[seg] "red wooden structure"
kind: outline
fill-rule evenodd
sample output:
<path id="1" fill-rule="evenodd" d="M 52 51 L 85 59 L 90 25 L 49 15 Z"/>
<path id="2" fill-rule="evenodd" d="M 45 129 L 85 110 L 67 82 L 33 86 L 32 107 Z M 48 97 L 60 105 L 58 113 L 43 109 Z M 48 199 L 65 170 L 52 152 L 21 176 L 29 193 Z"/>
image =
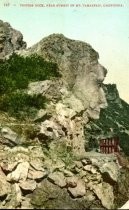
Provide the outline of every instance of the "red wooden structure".
<path id="1" fill-rule="evenodd" d="M 119 152 L 119 137 L 115 136 L 117 137 L 114 137 L 103 139 L 100 140 L 100 152 L 103 153 L 109 154 L 110 153 Z"/>

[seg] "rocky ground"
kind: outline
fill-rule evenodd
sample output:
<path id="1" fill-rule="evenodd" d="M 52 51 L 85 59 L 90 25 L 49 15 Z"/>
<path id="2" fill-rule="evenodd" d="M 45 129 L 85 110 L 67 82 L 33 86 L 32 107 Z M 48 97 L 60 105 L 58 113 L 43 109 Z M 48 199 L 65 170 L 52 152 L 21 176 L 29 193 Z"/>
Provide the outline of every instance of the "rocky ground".
<path id="1" fill-rule="evenodd" d="M 1 209 L 12 208 L 46 208 L 52 208 L 56 209 L 65 208 L 81 209 L 86 208 L 103 208 L 110 209 L 114 207 L 115 196 L 114 189 L 117 183 L 119 175 L 119 164 L 116 157 L 113 155 L 103 155 L 95 153 L 85 153 L 85 157 L 81 157 L 77 158 L 73 157 L 68 160 L 68 157 L 62 158 L 57 155 L 51 156 L 53 151 L 49 151 L 49 155 L 45 153 L 44 148 L 40 145 L 24 147 L 22 146 L 16 146 L 12 147 L 1 145 L 0 158 L 0 186 L 2 190 L 0 194 L 1 204 Z M 16 137 L 16 133 L 4 126 L 1 131 L 1 137 L 5 144 L 5 140 L 14 142 Z"/>
<path id="2" fill-rule="evenodd" d="M 7 30 L 11 37 L 8 42 L 2 40 L 3 47 L 0 55 L 3 55 L 4 50 L 7 46 L 6 57 L 11 53 L 16 52 L 25 57 L 35 53 L 39 55 L 44 59 L 50 62 L 55 62 L 58 66 L 61 77 L 59 78 L 41 81 L 31 81 L 25 91 L 29 95 L 35 95 L 40 94 L 48 99 L 45 109 L 39 109 L 35 117 L 21 121 L 1 111 L 0 114 L 0 186 L 1 190 L 0 194 L 0 209 L 14 208 L 25 209 L 33 208 L 52 209 L 82 209 L 87 208 L 92 209 L 96 208 L 101 209 L 114 209 L 122 205 L 129 199 L 128 186 L 128 161 L 123 165 L 124 157 L 121 165 L 121 156 L 113 154 L 106 155 L 95 152 L 89 152 L 86 149 L 88 138 L 84 132 L 84 127 L 92 120 L 99 119 L 100 110 L 108 105 L 103 87 L 103 81 L 106 75 L 107 71 L 98 61 L 99 55 L 89 44 L 79 41 L 71 40 L 65 37 L 61 34 L 54 34 L 45 38 L 35 45 L 26 50 L 22 50 L 25 46 L 20 33 L 12 29 L 10 25 L 1 21 L 2 34 L 6 37 L 4 40 L 8 40 Z M 16 47 L 19 38 L 21 46 Z"/>

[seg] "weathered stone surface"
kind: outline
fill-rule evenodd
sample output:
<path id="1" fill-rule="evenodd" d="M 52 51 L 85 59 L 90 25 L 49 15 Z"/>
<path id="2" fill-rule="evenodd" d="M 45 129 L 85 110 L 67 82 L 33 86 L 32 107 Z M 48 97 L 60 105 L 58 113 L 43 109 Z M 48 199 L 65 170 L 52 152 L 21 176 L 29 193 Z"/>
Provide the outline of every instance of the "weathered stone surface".
<path id="1" fill-rule="evenodd" d="M 0 22 L 0 59 L 4 59 L 5 57 L 6 56 L 14 52 L 14 51 L 26 48 L 26 44 L 23 40 L 23 35 L 18 31 L 12 28 L 9 23 L 5 22 L 4 23 L 1 19 Z"/>
<path id="2" fill-rule="evenodd" d="M 16 182 L 20 180 L 24 180 L 24 182 L 27 178 L 27 176 L 29 168 L 29 163 L 27 162 L 21 162 L 23 163 L 19 163 L 19 164 L 16 169 L 16 170 L 11 173 L 10 172 L 7 176 L 8 181 L 15 181 Z"/>
<path id="3" fill-rule="evenodd" d="M 53 184 L 47 180 L 43 180 L 39 189 L 38 187 L 33 193 L 31 199 L 31 203 L 32 203 L 34 207 L 38 208 L 53 209 L 81 209 L 89 207 L 91 204 L 91 202 L 89 202 L 82 200 L 72 199 L 69 195 L 66 189 L 65 188 L 61 188 L 54 184 Z"/>
<path id="4" fill-rule="evenodd" d="M 57 102 L 56 108 L 56 112 L 58 116 L 60 123 L 61 121 L 63 125 L 63 123 L 64 118 L 70 118 L 70 119 L 76 115 L 76 112 L 72 109 L 69 108 L 65 105 L 59 102 L 58 104 Z"/>
<path id="5" fill-rule="evenodd" d="M 72 187 L 70 188 L 76 187 L 78 182 L 78 178 L 75 176 L 71 177 L 69 177 L 66 179 L 67 185 L 67 187 Z"/>
<path id="6" fill-rule="evenodd" d="M 57 63 L 60 72 L 62 77 L 58 83 L 59 87 L 56 94 L 61 96 L 58 103 L 56 103 L 54 112 L 52 113 L 53 117 L 47 122 L 50 126 L 50 130 L 48 131 L 45 124 L 42 124 L 42 138 L 58 138 L 66 137 L 68 145 L 71 146 L 75 154 L 84 154 L 85 152 L 84 143 L 85 145 L 84 138 L 85 140 L 83 129 L 84 124 L 86 124 L 90 118 L 98 119 L 100 111 L 100 109 L 106 107 L 107 105 L 103 89 L 102 90 L 101 84 L 103 81 L 107 71 L 102 65 L 98 63 L 98 54 L 89 44 L 79 41 L 69 39 L 65 37 L 61 34 L 52 34 L 30 48 L 26 52 L 27 55 L 34 53 L 34 52 L 41 56 L 45 59 Z M 57 81 L 53 81 L 53 85 L 57 86 Z M 36 86 L 41 90 L 40 85 Z M 46 90 L 48 87 L 46 84 Z M 63 130 L 64 132 L 60 131 Z"/>
<path id="7" fill-rule="evenodd" d="M 82 163 L 79 161 L 74 162 L 76 163 L 76 165 L 79 169 L 83 167 Z"/>
<path id="8" fill-rule="evenodd" d="M 15 146 L 17 147 L 9 148 L 8 147 L 8 151 L 11 153 L 17 154 L 17 153 L 21 154 L 19 153 L 23 154 L 27 154 L 28 153 L 29 155 L 29 151 L 28 148 L 27 148 L 20 146 Z"/>
<path id="9" fill-rule="evenodd" d="M 115 194 L 115 200 L 114 202 L 116 207 L 119 208 L 122 206 L 128 201 L 129 197 L 128 191 L 129 187 L 129 172 L 128 168 L 124 168 L 124 167 L 120 169 L 119 172 L 119 176 L 117 182 L 117 186 L 118 186 L 117 190 Z"/>
<path id="10" fill-rule="evenodd" d="M 1 197 L 5 196 L 11 192 L 10 184 L 8 183 L 5 175 L 0 168 L 0 197 Z"/>
<path id="11" fill-rule="evenodd" d="M 89 159 L 82 159 L 82 161 L 81 161 L 84 166 L 87 165 L 91 164 L 93 162 Z"/>
<path id="12" fill-rule="evenodd" d="M 91 201 L 92 203 L 95 199 L 95 196 L 93 192 L 91 191 L 87 191 L 85 196 L 87 200 Z"/>
<path id="13" fill-rule="evenodd" d="M 31 199 L 30 198 L 26 198 L 23 200 L 22 201 L 21 209 L 33 209 L 33 207 L 30 202 Z"/>
<path id="14" fill-rule="evenodd" d="M 101 183 L 97 185 L 92 185 L 92 187 L 91 187 L 94 192 L 101 201 L 103 206 L 108 209 L 112 209 L 113 208 L 114 200 L 113 187 L 107 183 L 103 183 L 105 182 Z"/>
<path id="15" fill-rule="evenodd" d="M 85 165 L 83 169 L 87 171 L 89 171 L 93 174 L 96 174 L 97 173 L 97 169 L 95 168 L 91 165 L 86 165 L 86 167 Z"/>
<path id="16" fill-rule="evenodd" d="M 39 171 L 43 171 L 44 172 L 45 171 L 43 167 L 43 162 L 39 159 L 35 159 L 30 161 L 30 165 L 36 170 Z"/>
<path id="17" fill-rule="evenodd" d="M 46 81 L 31 82 L 28 87 L 28 94 L 32 95 L 39 94 L 45 95 L 46 92 L 50 86 L 51 86 L 52 82 L 51 80 L 44 80 Z"/>
<path id="18" fill-rule="evenodd" d="M 45 171 L 41 171 L 33 170 L 31 167 L 28 172 L 27 178 L 28 177 L 30 179 L 36 180 L 44 178 L 47 174 L 47 172 Z"/>
<path id="19" fill-rule="evenodd" d="M 7 162 L 2 162 L 0 165 L 3 171 L 5 171 L 10 172 L 14 170 L 14 169 L 18 164 L 18 162 L 10 162 L 10 163 L 6 161 Z"/>
<path id="20" fill-rule="evenodd" d="M 104 157 L 102 158 L 95 158 L 97 159 L 91 158 L 92 162 L 92 164 L 98 167 L 100 168 L 98 169 L 102 172 L 100 173 L 107 173 L 109 175 L 110 179 L 114 180 L 112 181 L 117 181 L 118 179 L 119 172 L 119 168 L 118 164 L 117 164 L 113 161 L 115 161 L 115 155 L 114 157 L 112 156 L 105 156 L 105 159 Z"/>
<path id="21" fill-rule="evenodd" d="M 50 170 L 50 173 L 54 172 L 55 170 L 59 170 L 63 172 L 65 167 L 65 163 L 60 159 L 59 158 L 54 161 L 52 156 L 52 159 L 47 159 L 46 157 L 46 160 L 44 162 L 44 168 L 46 168 L 49 172 Z"/>
<path id="22" fill-rule="evenodd" d="M 20 182 L 20 185 L 18 185 L 22 188 L 21 189 L 28 191 L 34 191 L 36 188 L 36 182 L 33 180 L 28 180 Z"/>
<path id="23" fill-rule="evenodd" d="M 102 167 L 100 167 L 101 174 L 102 173 L 108 173 L 111 179 L 117 182 L 119 173 L 119 170 L 118 165 L 113 162 L 109 162 L 104 164 L 103 163 Z"/>
<path id="24" fill-rule="evenodd" d="M 20 139 L 18 138 L 18 134 L 13 131 L 8 127 L 4 127 L 1 129 L 1 133 L 2 137 L 3 137 L 8 140 L 7 145 L 10 144 L 8 145 L 14 146 L 20 143 Z M 3 143 L 7 144 L 6 143 L 6 142 L 3 141 Z"/>
<path id="25" fill-rule="evenodd" d="M 40 128 L 41 128 L 39 134 L 39 138 L 42 139 L 46 140 L 55 138 L 55 137 L 57 138 L 62 135 L 63 135 L 63 132 L 60 125 L 59 125 L 55 122 L 51 120 L 44 120 L 46 121 L 42 122 Z"/>
<path id="26" fill-rule="evenodd" d="M 22 193 L 18 183 L 15 183 L 15 189 L 16 195 L 16 199 L 18 203 L 21 203 L 22 199 Z"/>
<path id="27" fill-rule="evenodd" d="M 15 183 L 11 184 L 10 183 L 11 189 L 10 194 L 9 192 L 5 199 L 4 200 L 2 199 L 4 201 L 0 202 L 0 204 L 2 204 L 2 209 L 13 209 L 17 208 L 20 204 L 22 200 L 22 196 L 21 191 L 19 187 L 18 183 L 13 184 Z"/>
<path id="28" fill-rule="evenodd" d="M 80 170 L 79 173 L 80 178 L 82 178 L 86 176 L 87 174 L 87 172 L 83 170 Z M 86 177 L 84 180 L 86 183 L 86 180 L 88 180 Z"/>
<path id="29" fill-rule="evenodd" d="M 51 173 L 48 177 L 48 178 L 51 182 L 52 180 L 52 182 L 60 187 L 65 187 L 66 185 L 66 181 L 63 173 L 59 172 L 55 172 Z"/>
<path id="30" fill-rule="evenodd" d="M 98 57 L 99 57 L 97 52 L 95 52 L 89 44 L 79 41 L 72 40 L 65 37 L 61 34 L 53 34 L 41 40 L 40 42 L 29 49 L 29 53 L 35 52 L 40 55 L 44 57 L 45 59 L 53 61 L 57 63 L 62 74 L 63 78 L 68 85 L 68 86 L 72 88 L 76 97 L 80 99 L 85 107 L 88 108 L 88 114 L 91 114 L 97 117 L 100 107 L 105 107 L 106 103 L 104 95 L 102 88 L 98 87 L 97 81 L 102 82 L 106 74 L 106 69 L 100 65 L 97 61 Z"/>
<path id="31" fill-rule="evenodd" d="M 67 177 L 71 177 L 75 175 L 70 171 L 65 169 L 64 169 L 62 170 L 66 178 Z"/>
<path id="32" fill-rule="evenodd" d="M 53 199 L 58 197 L 59 192 L 58 191 L 59 187 L 58 186 L 53 184 L 46 179 L 42 181 L 39 188 L 38 188 L 33 192 L 32 197 L 31 203 L 34 204 L 36 204 L 38 206 L 42 205 L 44 202 L 45 201 L 49 200 L 49 198 L 53 198 Z"/>
<path id="33" fill-rule="evenodd" d="M 81 181 L 83 180 L 78 180 L 77 182 L 77 186 L 73 188 L 69 187 L 68 189 L 68 193 L 69 191 L 71 195 L 75 198 L 79 197 L 83 197 L 85 195 L 86 191 L 85 186 L 85 182 Z"/>
<path id="34" fill-rule="evenodd" d="M 39 146 L 40 145 L 36 146 L 30 146 L 29 148 L 30 154 L 32 154 L 34 158 L 42 158 L 40 159 L 44 160 L 45 156 L 42 149 L 41 145 Z"/>

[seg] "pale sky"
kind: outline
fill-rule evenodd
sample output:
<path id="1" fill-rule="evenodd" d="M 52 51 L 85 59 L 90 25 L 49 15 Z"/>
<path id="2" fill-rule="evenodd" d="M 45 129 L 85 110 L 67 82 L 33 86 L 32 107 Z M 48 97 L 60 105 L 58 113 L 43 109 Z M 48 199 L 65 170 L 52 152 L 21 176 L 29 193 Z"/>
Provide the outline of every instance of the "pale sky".
<path id="1" fill-rule="evenodd" d="M 70 38 L 84 41 L 90 44 L 95 50 L 99 52 L 100 57 L 99 62 L 103 65 L 108 69 L 108 73 L 104 83 L 116 83 L 121 97 L 122 98 L 129 103 L 129 35 L 129 0 L 0 0 L 0 19 L 8 22 L 16 29 L 21 31 L 24 36 L 24 40 L 27 42 L 28 46 L 33 45 L 44 37 L 53 33 L 63 33 L 66 37 Z M 74 7 L 36 7 L 32 7 L 20 6 L 20 4 L 43 4 L 45 5 L 49 3 L 50 4 L 74 4 Z M 123 4 L 123 7 L 104 7 L 103 4 Z M 84 7 L 84 4 L 101 4 L 101 7 Z M 3 3 L 10 3 L 10 7 L 5 7 Z M 76 4 L 80 4 L 80 7 L 76 7 Z"/>

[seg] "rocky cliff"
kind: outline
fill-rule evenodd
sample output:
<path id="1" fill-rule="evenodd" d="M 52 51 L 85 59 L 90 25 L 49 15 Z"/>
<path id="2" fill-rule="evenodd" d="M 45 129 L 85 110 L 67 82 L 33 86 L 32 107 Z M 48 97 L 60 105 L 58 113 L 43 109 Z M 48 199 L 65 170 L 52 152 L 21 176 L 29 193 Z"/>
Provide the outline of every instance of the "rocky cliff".
<path id="1" fill-rule="evenodd" d="M 108 209 L 115 208 L 127 201 L 129 196 L 127 192 L 128 182 L 128 167 L 123 168 L 114 154 L 107 155 L 94 152 L 87 152 L 86 148 L 89 136 L 85 137 L 84 126 L 88 125 L 93 120 L 99 119 L 100 109 L 107 107 L 106 92 L 108 89 L 103 88 L 103 81 L 107 71 L 98 61 L 99 55 L 89 44 L 79 41 L 72 40 L 65 37 L 61 34 L 54 34 L 45 38 L 27 50 L 17 51 L 18 55 L 13 55 L 10 59 L 3 61 L 0 67 L 2 77 L 0 77 L 1 81 L 6 81 L 1 85 L 0 116 L 0 187 L 2 189 L 0 195 L 0 208 L 28 208 L 60 209 L 64 208 L 75 209 L 82 209 L 87 208 L 92 209 L 97 208 Z M 5 79 L 4 68 L 7 73 L 11 72 Z M 18 114 L 23 116 L 26 112 L 26 117 L 20 119 Z M 40 98 L 45 99 L 45 105 L 41 106 L 43 102 Z M 121 195 L 123 189 L 127 196 Z M 15 78 L 11 76 L 15 71 Z M 22 78 L 22 82 L 19 86 L 20 78 Z M 6 42 L 2 43 L 6 48 Z M 30 77 L 28 79 L 28 68 Z M 111 96 L 111 101 L 115 96 Z M 13 115 L 15 111 L 18 115 Z M 39 108 L 35 110 L 36 105 Z M 27 115 L 28 112 L 33 115 Z M 9 51 L 6 55 L 11 53 Z M 54 71 L 54 74 L 50 73 Z"/>
<path id="2" fill-rule="evenodd" d="M 10 54 L 16 50 L 18 50 L 26 48 L 26 42 L 23 41 L 23 35 L 18 31 L 12 28 L 9 23 L 5 22 L 4 23 L 1 19 L 0 21 L 0 59 L 4 59 L 5 57 L 6 56 Z"/>
<path id="3" fill-rule="evenodd" d="M 101 108 L 103 108 L 107 105 L 103 89 L 102 89 L 101 85 L 107 72 L 107 71 L 98 61 L 98 54 L 90 45 L 80 41 L 71 40 L 65 37 L 61 34 L 54 34 L 45 38 L 28 50 L 27 54 L 36 53 L 46 59 L 50 61 L 56 62 L 58 64 L 59 70 L 62 76 L 60 82 L 61 83 L 59 86 L 59 80 L 56 86 L 56 94 L 59 94 L 60 99 L 55 105 L 55 117 L 52 113 L 52 118 L 46 123 L 51 125 L 51 121 L 57 126 L 64 126 L 61 129 L 65 130 L 65 138 L 67 133 L 67 139 L 68 145 L 74 149 L 77 154 L 81 154 L 85 153 L 84 144 L 84 136 L 83 127 L 88 121 L 91 118 L 95 119 L 99 117 L 99 113 Z M 44 126 L 45 121 L 42 125 Z"/>

